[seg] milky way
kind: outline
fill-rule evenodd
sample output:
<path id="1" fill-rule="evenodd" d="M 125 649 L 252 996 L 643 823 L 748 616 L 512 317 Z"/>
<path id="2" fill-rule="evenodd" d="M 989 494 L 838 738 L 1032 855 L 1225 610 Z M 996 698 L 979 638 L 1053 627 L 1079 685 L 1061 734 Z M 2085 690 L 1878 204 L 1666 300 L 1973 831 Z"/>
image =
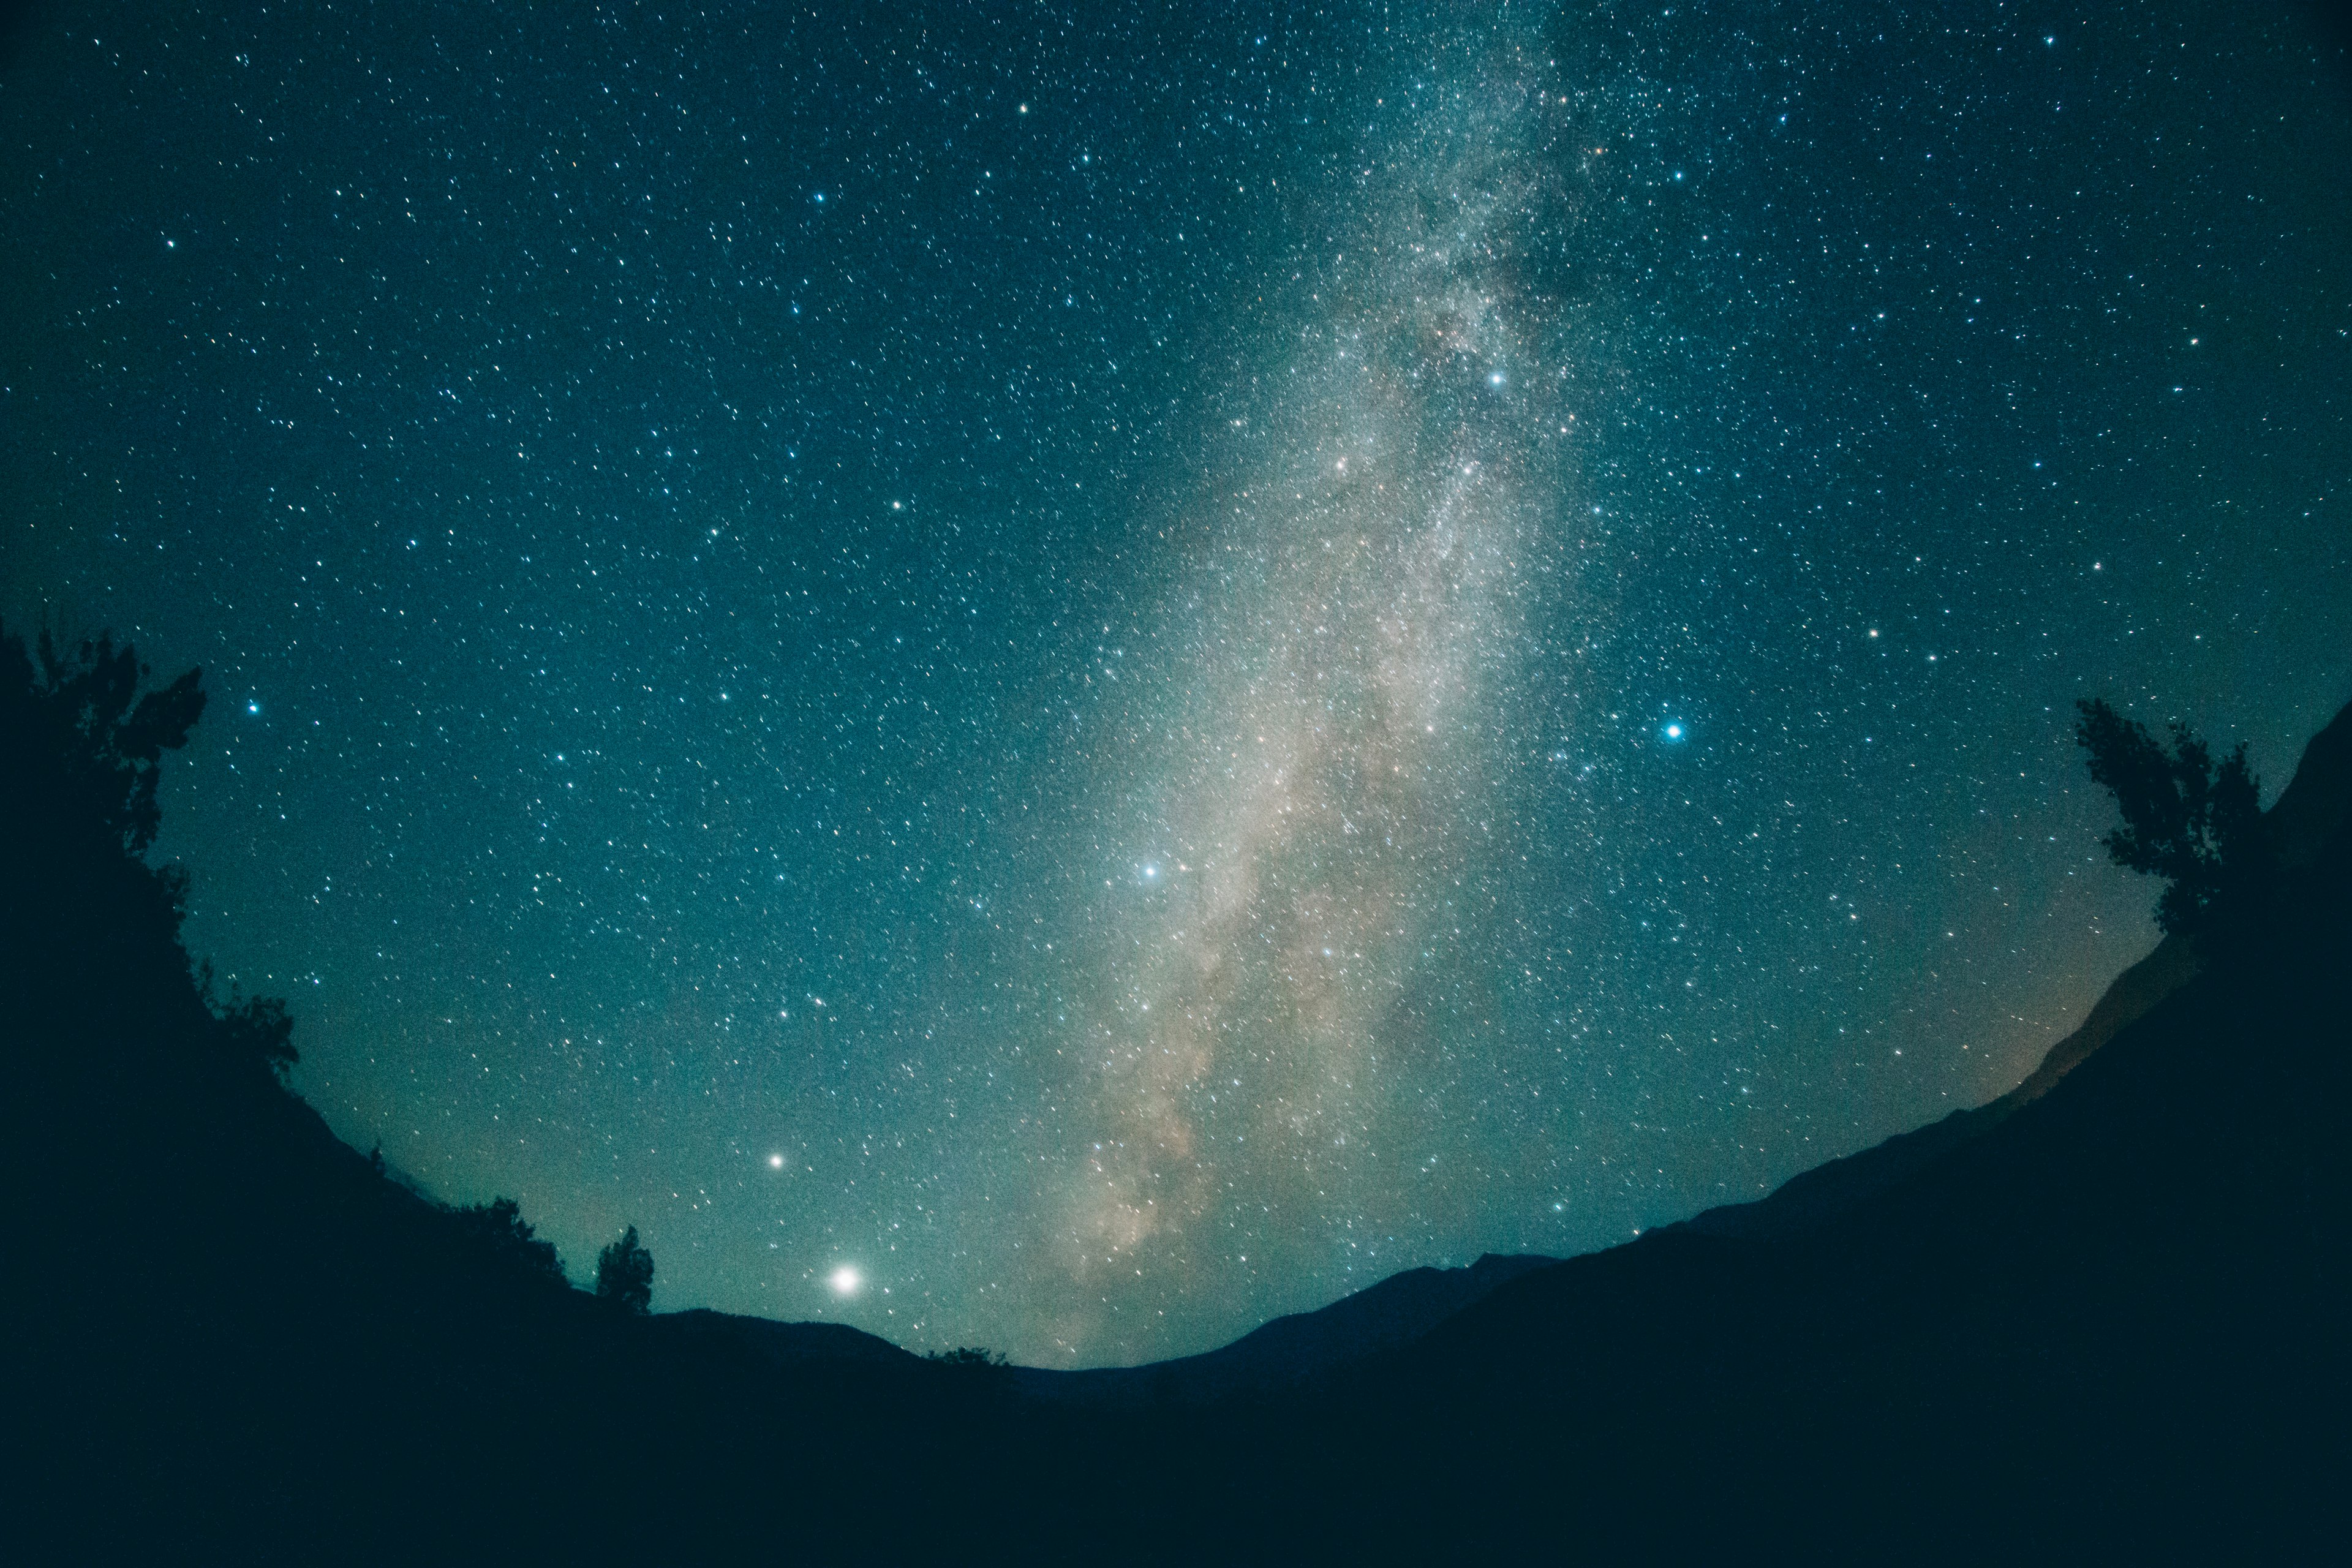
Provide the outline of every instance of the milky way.
<path id="1" fill-rule="evenodd" d="M 1417 980 L 1465 955 L 1459 889 L 1471 839 L 1493 834 L 1495 749 L 1517 726 L 1486 673 L 1527 634 L 1518 596 L 1563 508 L 1565 412 L 1556 315 L 1524 276 L 1544 205 L 1531 191 L 1542 94 L 1539 56 L 1477 33 L 1434 38 L 1424 70 L 1348 158 L 1348 176 L 1308 204 L 1319 239 L 1259 327 L 1268 345 L 1197 506 L 1199 551 L 1160 615 L 1185 627 L 1166 670 L 1135 676 L 1133 763 L 1105 770 L 1123 789 L 1106 837 L 1131 846 L 1083 953 L 1102 985 L 1072 1054 L 1097 1057 L 1104 1134 L 1081 1163 L 1073 1242 L 1079 1279 L 1178 1271 L 1188 1292 L 1378 1245 L 1412 1207 L 1395 1179 L 1419 1159 L 1405 1109 L 1438 1046 L 1416 1016 Z"/>
<path id="2" fill-rule="evenodd" d="M 2152 939 L 2145 893 L 2105 865 L 2066 717 L 2082 694 L 2247 742 L 2273 788 L 2352 681 L 2342 258 L 2352 240 L 2342 63 L 2289 21 L 2169 7 L 1682 6 L 1335 5 L 1274 19 L 1262 7 L 826 15 L 494 11 L 59 13 L 5 63 L 0 398 L 9 433 L 0 614 L 127 632 L 160 669 L 203 663 L 215 706 L 166 785 L 164 850 L 191 873 L 191 949 L 294 1011 L 301 1089 L 341 1134 L 451 1201 L 514 1194 L 577 1273 L 629 1223 L 657 1258 L 656 1303 L 848 1321 L 919 1350 L 978 1343 L 1062 1366 L 1187 1353 L 1415 1265 L 1599 1247 L 2004 1090 Z"/>

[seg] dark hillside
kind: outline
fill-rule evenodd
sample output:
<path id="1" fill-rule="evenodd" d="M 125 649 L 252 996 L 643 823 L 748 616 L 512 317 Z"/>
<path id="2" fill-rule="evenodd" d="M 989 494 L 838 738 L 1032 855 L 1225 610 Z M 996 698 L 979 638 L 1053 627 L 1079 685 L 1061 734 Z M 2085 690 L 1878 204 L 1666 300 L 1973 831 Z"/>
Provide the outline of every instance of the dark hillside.
<path id="1" fill-rule="evenodd" d="M 931 1472 L 961 1478 L 960 1520 L 1000 1492 L 971 1394 L 915 1358 L 861 1335 L 757 1323 L 731 1332 L 715 1313 L 633 1319 L 570 1287 L 523 1228 L 427 1202 L 339 1141 L 272 1071 L 287 1042 L 270 1007 L 210 999 L 178 945 L 179 885 L 143 864 L 155 754 L 133 726 L 136 663 L 101 646 L 75 685 L 38 673 L 12 639 L 0 638 L 0 1019 L 5 1019 L 6 1177 L 19 1214 L 9 1320 L 12 1414 L 32 1436 L 11 1490 L 26 1504 L 11 1531 L 43 1561 L 104 1562 L 162 1552 L 165 1560 L 538 1559 L 682 1547 L 774 1515 L 780 1498 L 828 1499 L 828 1507 L 774 1528 L 802 1546 L 927 1529 L 914 1517 L 877 1525 L 862 1501 Z"/>
<path id="2" fill-rule="evenodd" d="M 146 867 L 152 768 L 194 717 L 195 688 L 144 708 L 134 667 L 101 647 L 74 687 L 19 658 L 0 674 L 0 985 L 7 1180 L 18 1201 L 9 1402 L 23 1434 L 12 1542 L 23 1561 L 718 1561 L 751 1553 L 820 1561 L 1228 1561 L 1752 1554 L 1889 1558 L 2285 1557 L 2331 1519 L 2346 1459 L 2347 1103 L 2352 836 L 2336 817 L 2210 963 L 2000 1124 L 1923 1156 L 1813 1224 L 1766 1238 L 1679 1226 L 1569 1263 L 1487 1258 L 1475 1270 L 1415 1272 L 1198 1359 L 1234 1381 L 1104 1401 L 1024 1397 L 1018 1373 L 925 1362 L 853 1331 L 693 1312 L 636 1318 L 570 1286 L 515 1215 L 434 1205 L 337 1140 L 278 1076 L 292 1043 L 270 1006 L 209 995 L 179 948 L 177 884 Z M 1324 1373 L 1277 1393 L 1286 1364 Z"/>

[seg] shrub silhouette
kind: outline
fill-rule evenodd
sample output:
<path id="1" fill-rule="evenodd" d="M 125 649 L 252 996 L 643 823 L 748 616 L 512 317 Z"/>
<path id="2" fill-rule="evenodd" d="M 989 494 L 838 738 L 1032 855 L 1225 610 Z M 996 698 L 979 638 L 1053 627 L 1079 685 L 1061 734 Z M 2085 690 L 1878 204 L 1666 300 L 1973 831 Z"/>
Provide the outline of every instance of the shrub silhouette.
<path id="1" fill-rule="evenodd" d="M 2143 725 L 2118 714 L 2102 697 L 2079 701 L 2076 741 L 2086 752 L 2089 775 L 2113 795 L 2125 821 L 2102 839 L 2115 863 L 2168 881 L 2156 910 L 2158 925 L 2168 933 L 2203 933 L 2262 887 L 2275 870 L 2275 845 L 2260 806 L 2259 782 L 2248 767 L 2243 742 L 2217 764 L 2210 747 L 2184 724 L 2172 724 L 2170 751 Z"/>
<path id="2" fill-rule="evenodd" d="M 632 1224 L 618 1241 L 605 1246 L 598 1257 L 595 1295 L 635 1315 L 648 1314 L 655 1265 L 651 1253 L 640 1245 L 636 1229 Z"/>
<path id="3" fill-rule="evenodd" d="M 462 1231 L 482 1255 L 527 1277 L 538 1277 L 561 1286 L 568 1283 L 553 1244 L 535 1237 L 534 1227 L 521 1217 L 518 1200 L 501 1196 L 488 1203 L 460 1207 L 451 1211 L 460 1224 Z"/>
<path id="4" fill-rule="evenodd" d="M 981 1347 L 965 1347 L 926 1353 L 926 1362 L 941 1369 L 946 1386 L 961 1390 L 964 1397 L 997 1398 L 1010 1390 L 1013 1374 L 1004 1355 Z"/>

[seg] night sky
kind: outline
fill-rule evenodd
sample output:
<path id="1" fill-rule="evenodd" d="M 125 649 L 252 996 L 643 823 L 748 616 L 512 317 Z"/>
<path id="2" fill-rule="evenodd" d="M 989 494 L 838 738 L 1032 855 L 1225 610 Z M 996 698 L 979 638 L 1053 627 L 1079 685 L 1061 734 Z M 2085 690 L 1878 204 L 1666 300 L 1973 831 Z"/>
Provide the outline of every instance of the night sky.
<path id="1" fill-rule="evenodd" d="M 16 35 L 0 85 L 0 609 L 16 626 L 116 627 L 163 673 L 202 663 L 214 705 L 167 782 L 163 853 L 192 872 L 190 950 L 296 1015 L 299 1089 L 342 1135 L 453 1202 L 515 1194 L 580 1277 L 629 1222 L 657 1257 L 656 1304 L 848 1321 L 918 1350 L 981 1343 L 1055 1366 L 1189 1353 L 1415 1265 L 1602 1247 L 2005 1090 L 2153 941 L 2152 889 L 2107 866 L 2069 724 L 2080 695 L 2247 742 L 2271 791 L 2352 683 L 2352 74 L 2298 24 L 2226 5 L 1333 4 L 1309 8 L 402 4 L 55 6 Z"/>

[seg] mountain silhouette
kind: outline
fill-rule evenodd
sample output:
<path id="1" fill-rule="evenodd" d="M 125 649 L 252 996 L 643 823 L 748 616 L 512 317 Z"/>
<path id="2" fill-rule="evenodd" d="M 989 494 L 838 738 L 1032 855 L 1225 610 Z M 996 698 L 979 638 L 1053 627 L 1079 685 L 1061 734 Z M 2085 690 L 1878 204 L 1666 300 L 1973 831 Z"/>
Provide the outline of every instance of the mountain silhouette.
<path id="1" fill-rule="evenodd" d="M 180 882 L 146 866 L 155 763 L 201 709 L 194 685 L 150 709 L 121 651 L 101 645 L 74 697 L 125 741 L 92 751 L 89 723 L 65 724 L 21 649 L 0 683 L 1 1173 L 15 1204 L 6 1339 L 15 1434 L 11 1556 L 20 1561 L 719 1561 L 754 1552 L 814 1560 L 1449 1561 L 1477 1557 L 2273 1560 L 2341 1539 L 2341 1479 L 2352 1452 L 2344 1339 L 2352 1075 L 2352 717 L 2337 716 L 2273 807 L 2287 869 L 2231 941 L 2139 965 L 2011 1096 L 1793 1180 L 1770 1196 L 1570 1260 L 1488 1258 L 1465 1269 L 1412 1269 L 1321 1310 L 1274 1321 L 1221 1350 L 1154 1367 L 1068 1373 L 933 1363 L 840 1324 L 784 1324 L 704 1310 L 635 1316 L 571 1286 L 513 1205 L 452 1210 L 341 1142 L 278 1076 L 291 1046 L 267 1004 L 215 995 L 179 945 Z"/>
<path id="2" fill-rule="evenodd" d="M 1028 1397 L 1047 1401 L 1150 1406 L 1265 1397 L 1328 1377 L 1351 1364 L 1407 1345 L 1514 1279 L 1560 1261 L 1542 1255 L 1487 1255 L 1464 1268 L 1410 1268 L 1317 1310 L 1280 1316 L 1215 1351 L 1135 1367 L 1076 1370 L 1014 1368 L 1013 1385 Z"/>

